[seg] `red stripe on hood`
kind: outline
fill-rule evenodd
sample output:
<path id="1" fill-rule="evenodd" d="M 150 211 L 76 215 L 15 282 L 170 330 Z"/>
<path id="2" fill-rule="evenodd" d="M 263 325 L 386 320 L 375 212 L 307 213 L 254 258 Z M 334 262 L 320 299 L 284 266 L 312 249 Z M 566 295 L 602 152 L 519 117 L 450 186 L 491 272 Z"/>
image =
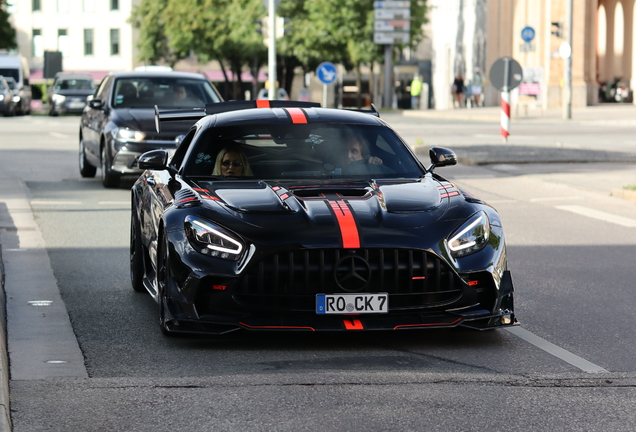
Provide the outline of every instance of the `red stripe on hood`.
<path id="1" fill-rule="evenodd" d="M 328 201 L 329 204 L 334 212 L 341 232 L 343 248 L 352 249 L 360 248 L 360 239 L 355 220 L 351 211 L 344 201 Z"/>

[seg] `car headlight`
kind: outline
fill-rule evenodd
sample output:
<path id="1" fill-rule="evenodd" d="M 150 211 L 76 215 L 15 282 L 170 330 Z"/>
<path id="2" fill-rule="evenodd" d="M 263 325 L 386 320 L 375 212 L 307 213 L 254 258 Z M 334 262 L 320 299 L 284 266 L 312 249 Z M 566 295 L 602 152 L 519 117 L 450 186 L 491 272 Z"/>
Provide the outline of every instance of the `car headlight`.
<path id="1" fill-rule="evenodd" d="M 128 129 L 124 129 L 116 128 L 112 132 L 114 138 L 119 141 L 124 142 L 139 142 L 145 140 L 145 134 L 142 132 Z"/>
<path id="2" fill-rule="evenodd" d="M 470 217 L 466 222 L 451 235 L 447 242 L 452 255 L 456 258 L 462 257 L 479 251 L 485 247 L 488 242 L 490 231 L 490 226 L 488 218 L 484 211 L 480 211 Z"/>
<path id="3" fill-rule="evenodd" d="M 20 102 L 21 98 L 20 96 L 13 96 L 13 102 L 17 103 Z"/>
<path id="4" fill-rule="evenodd" d="M 4 95 L 0 94 L 0 101 L 4 101 Z"/>
<path id="5" fill-rule="evenodd" d="M 185 219 L 185 228 L 186 234 L 193 248 L 202 254 L 228 260 L 238 260 L 244 249 L 243 243 L 224 230 L 210 222 L 200 218 L 188 215 Z"/>
<path id="6" fill-rule="evenodd" d="M 54 94 L 53 93 L 52 98 L 53 103 L 57 104 L 61 104 L 62 103 L 66 100 L 66 96 L 58 94 Z"/>

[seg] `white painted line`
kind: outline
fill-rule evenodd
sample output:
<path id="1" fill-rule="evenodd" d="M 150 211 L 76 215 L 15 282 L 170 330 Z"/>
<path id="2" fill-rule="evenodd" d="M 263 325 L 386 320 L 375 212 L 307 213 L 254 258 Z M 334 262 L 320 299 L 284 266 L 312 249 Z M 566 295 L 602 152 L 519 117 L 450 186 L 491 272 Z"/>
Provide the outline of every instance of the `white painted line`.
<path id="1" fill-rule="evenodd" d="M 70 138 L 68 135 L 56 132 L 49 132 L 49 135 L 58 138 L 68 139 Z"/>
<path id="2" fill-rule="evenodd" d="M 565 205 L 563 206 L 556 206 L 557 209 L 559 209 L 572 212 L 577 214 L 596 219 L 612 223 L 626 227 L 636 227 L 636 219 L 627 218 L 615 215 L 583 206 L 571 205 Z"/>
<path id="3" fill-rule="evenodd" d="M 576 196 L 569 196 L 567 197 L 551 197 L 533 198 L 528 201 L 532 202 L 536 202 L 555 201 L 576 200 L 582 199 L 582 197 Z"/>
<path id="4" fill-rule="evenodd" d="M 129 205 L 131 204 L 130 201 L 100 201 L 99 200 L 98 205 Z"/>
<path id="5" fill-rule="evenodd" d="M 531 344 L 587 373 L 608 373 L 609 371 L 582 358 L 546 340 L 519 326 L 504 328 L 509 332 Z"/>
<path id="6" fill-rule="evenodd" d="M 32 200 L 30 203 L 33 205 L 81 205 L 82 203 L 83 202 L 75 201 L 58 201 L 36 200 Z"/>

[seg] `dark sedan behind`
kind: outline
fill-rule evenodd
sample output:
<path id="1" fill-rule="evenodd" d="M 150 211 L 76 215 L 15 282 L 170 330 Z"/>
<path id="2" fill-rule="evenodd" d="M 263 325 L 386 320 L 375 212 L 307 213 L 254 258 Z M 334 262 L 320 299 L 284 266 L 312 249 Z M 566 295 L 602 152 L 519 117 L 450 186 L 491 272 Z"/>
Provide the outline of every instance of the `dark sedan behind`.
<path id="1" fill-rule="evenodd" d="M 95 90 L 95 86 L 92 76 L 87 74 L 60 74 L 55 79 L 53 85 L 49 88 L 48 97 L 50 107 L 49 111 L 49 115 L 54 116 L 67 113 L 82 113 L 83 110 L 87 103 L 87 98 L 93 94 Z"/>
<path id="2" fill-rule="evenodd" d="M 163 127 L 160 133 L 156 133 L 154 119 L 154 106 L 161 108 L 205 108 L 206 104 L 213 104 L 223 100 L 211 83 L 201 74 L 181 72 L 120 72 L 110 74 L 103 80 L 82 114 L 80 133 L 79 162 L 80 172 L 83 177 L 95 177 L 97 167 L 101 168 L 102 182 L 105 187 L 117 187 L 122 175 L 139 175 L 142 171 L 137 168 L 137 161 L 140 155 L 150 150 L 162 148 L 173 150 L 176 146 L 175 141 L 178 136 L 186 134 L 195 121 L 181 121 L 173 122 Z"/>

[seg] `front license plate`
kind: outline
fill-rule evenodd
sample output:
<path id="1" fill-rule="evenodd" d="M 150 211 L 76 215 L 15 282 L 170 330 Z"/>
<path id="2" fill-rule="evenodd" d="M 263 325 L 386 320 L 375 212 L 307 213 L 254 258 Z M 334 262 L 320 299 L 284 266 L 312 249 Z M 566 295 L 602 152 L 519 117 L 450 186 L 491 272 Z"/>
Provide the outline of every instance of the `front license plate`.
<path id="1" fill-rule="evenodd" d="M 70 102 L 67 106 L 71 109 L 77 109 L 84 108 L 85 106 L 85 102 Z"/>
<path id="2" fill-rule="evenodd" d="M 377 293 L 373 294 L 362 293 L 358 294 L 316 294 L 316 314 L 350 314 L 373 313 L 388 313 L 388 293 Z"/>

